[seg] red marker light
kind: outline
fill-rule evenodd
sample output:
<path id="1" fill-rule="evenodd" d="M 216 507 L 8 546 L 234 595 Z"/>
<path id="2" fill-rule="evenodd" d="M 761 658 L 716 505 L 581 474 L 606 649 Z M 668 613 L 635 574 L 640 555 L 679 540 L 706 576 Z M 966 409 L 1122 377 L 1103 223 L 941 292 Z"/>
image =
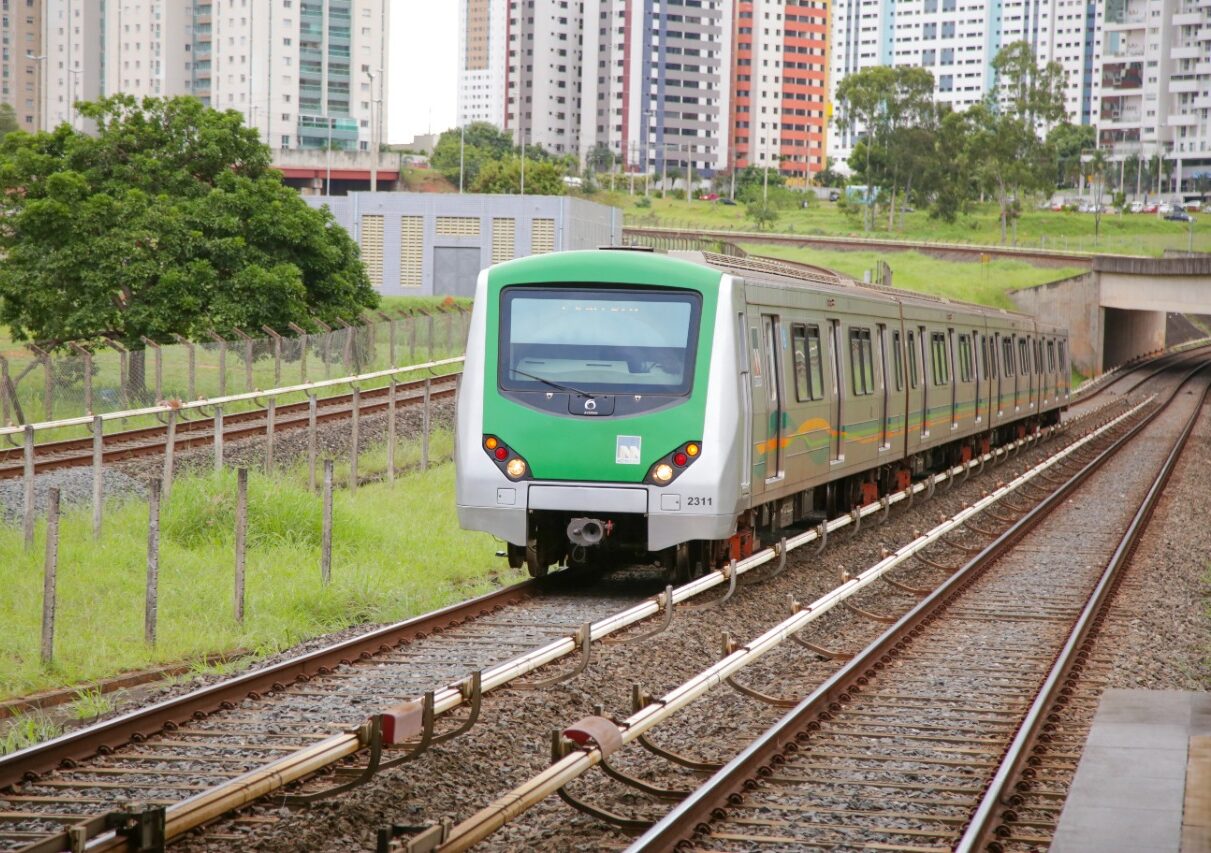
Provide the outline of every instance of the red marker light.
<path id="1" fill-rule="evenodd" d="M 673 459 L 674 463 L 680 467 L 684 467 L 688 463 L 688 458 L 686 454 L 682 452 L 679 452 L 674 455 Z"/>
<path id="2" fill-rule="evenodd" d="M 499 460 L 505 460 L 508 456 L 508 450 L 503 446 L 499 446 L 495 449 L 494 454 L 495 458 Z"/>

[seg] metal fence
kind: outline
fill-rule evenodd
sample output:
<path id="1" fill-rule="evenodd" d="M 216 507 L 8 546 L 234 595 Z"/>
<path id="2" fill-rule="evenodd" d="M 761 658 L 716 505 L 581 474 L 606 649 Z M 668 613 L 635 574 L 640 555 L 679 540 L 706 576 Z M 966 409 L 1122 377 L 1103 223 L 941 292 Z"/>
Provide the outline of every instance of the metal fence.
<path id="1" fill-rule="evenodd" d="M 212 333 L 207 340 L 159 344 L 146 340 L 142 349 L 129 349 L 114 341 L 102 346 L 69 345 L 67 350 L 48 352 L 32 344 L 0 353 L 0 423 L 11 426 L 59 420 L 73 417 L 142 408 L 168 401 L 192 401 L 381 370 L 395 366 L 461 355 L 469 326 L 469 313 L 458 307 L 435 313 L 382 313 L 360 325 L 341 324 L 313 334 L 294 326 L 286 335 L 265 327 L 259 336 L 241 333 L 229 340 Z"/>

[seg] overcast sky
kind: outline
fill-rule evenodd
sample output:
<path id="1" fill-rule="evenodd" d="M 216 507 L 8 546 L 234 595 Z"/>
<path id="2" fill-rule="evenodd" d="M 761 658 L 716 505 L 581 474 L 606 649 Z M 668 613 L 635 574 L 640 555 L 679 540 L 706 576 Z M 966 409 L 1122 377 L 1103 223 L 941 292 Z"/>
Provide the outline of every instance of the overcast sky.
<path id="1" fill-rule="evenodd" d="M 454 126 L 456 118 L 458 0 L 390 0 L 390 35 L 387 46 L 391 79 L 389 91 L 387 143 L 409 143 L 414 136 L 432 130 L 436 133 Z"/>

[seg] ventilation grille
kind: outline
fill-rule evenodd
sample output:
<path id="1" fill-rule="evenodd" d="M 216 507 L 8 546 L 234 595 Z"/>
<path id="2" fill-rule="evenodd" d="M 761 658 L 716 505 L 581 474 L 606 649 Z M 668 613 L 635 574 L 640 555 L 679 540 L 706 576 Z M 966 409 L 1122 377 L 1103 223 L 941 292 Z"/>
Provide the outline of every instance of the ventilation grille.
<path id="1" fill-rule="evenodd" d="M 401 216 L 400 287 L 418 287 L 422 286 L 423 238 L 424 220 L 422 216 Z"/>
<path id="2" fill-rule="evenodd" d="M 495 218 L 492 222 L 492 243 L 491 264 L 497 264 L 512 260 L 514 256 L 516 229 L 515 219 L 509 218 Z"/>
<path id="3" fill-rule="evenodd" d="M 381 288 L 383 283 L 383 255 L 384 233 L 384 217 L 380 215 L 363 214 L 361 224 L 361 243 L 360 247 L 361 257 L 372 286 Z"/>
<path id="4" fill-rule="evenodd" d="M 549 253 L 555 251 L 555 220 L 548 218 L 537 218 L 532 221 L 531 242 L 531 254 L 535 255 Z"/>
<path id="5" fill-rule="evenodd" d="M 476 217 L 439 216 L 436 220 L 436 235 L 441 236 L 453 236 L 478 237 L 480 233 L 480 219 Z"/>

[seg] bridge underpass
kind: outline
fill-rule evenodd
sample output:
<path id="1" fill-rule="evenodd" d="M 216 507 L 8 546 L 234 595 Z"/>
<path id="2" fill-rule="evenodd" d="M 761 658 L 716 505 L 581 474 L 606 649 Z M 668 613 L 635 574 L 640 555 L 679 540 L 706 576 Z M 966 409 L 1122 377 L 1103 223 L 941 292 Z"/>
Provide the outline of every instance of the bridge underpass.
<path id="1" fill-rule="evenodd" d="M 1162 349 L 1166 343 L 1166 314 L 1211 315 L 1211 255 L 1155 258 L 1096 256 L 1088 273 L 1010 293 L 1019 309 L 1070 328 L 1073 367 L 1087 375 L 1097 375 L 1129 359 Z"/>

